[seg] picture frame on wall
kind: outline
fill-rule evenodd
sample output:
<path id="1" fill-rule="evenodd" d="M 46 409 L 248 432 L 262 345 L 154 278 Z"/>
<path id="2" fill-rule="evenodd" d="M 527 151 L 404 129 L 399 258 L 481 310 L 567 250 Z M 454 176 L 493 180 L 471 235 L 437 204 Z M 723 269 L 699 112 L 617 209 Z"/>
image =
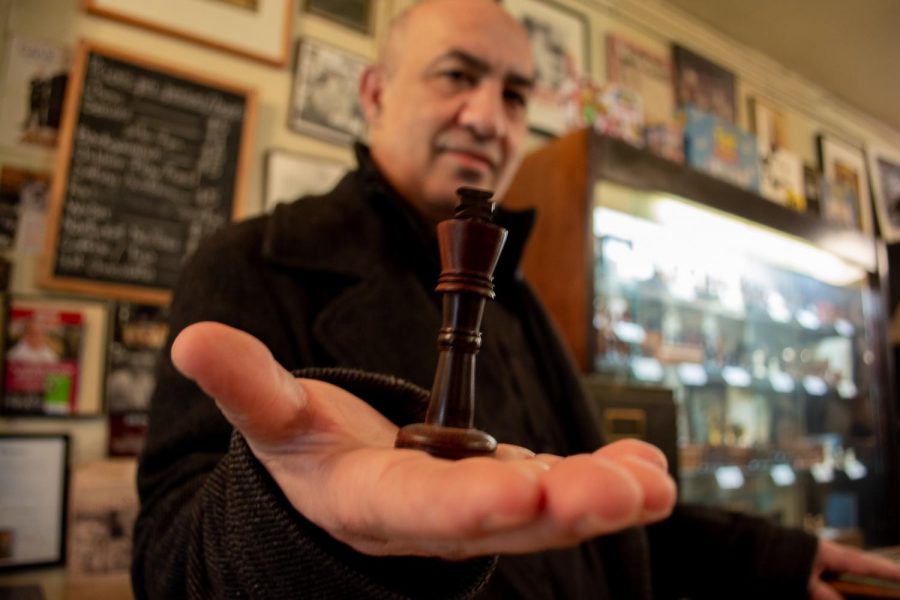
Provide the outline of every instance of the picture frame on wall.
<path id="1" fill-rule="evenodd" d="M 672 64 L 668 56 L 661 52 L 656 52 L 625 37 L 615 34 L 608 34 L 606 38 L 607 46 L 607 79 L 625 86 L 639 94 L 644 108 L 644 121 L 649 126 L 670 123 L 674 117 L 675 105 L 672 83 Z"/>
<path id="2" fill-rule="evenodd" d="M 869 151 L 868 155 L 870 172 L 872 177 L 873 197 L 880 232 L 886 243 L 891 244 L 900 242 L 900 151 L 884 148 L 874 148 Z"/>
<path id="3" fill-rule="evenodd" d="M 68 81 L 69 51 L 64 45 L 46 40 L 13 34 L 5 43 L 4 75 L 0 92 L 0 146 L 14 148 L 18 151 L 48 152 L 56 148 L 66 87 Z"/>
<path id="4" fill-rule="evenodd" d="M 267 151 L 266 156 L 264 192 L 264 211 L 271 211 L 279 202 L 289 202 L 304 196 L 320 194 L 330 191 L 350 168 L 346 165 L 337 161 L 311 156 L 288 150 L 274 148 Z"/>
<path id="5" fill-rule="evenodd" d="M 863 148 L 843 140 L 835 135 L 822 133 L 817 136 L 817 143 L 821 170 L 823 175 L 824 187 L 820 202 L 821 217 L 837 225 L 861 231 L 869 235 L 875 234 L 871 206 L 866 157 Z"/>
<path id="6" fill-rule="evenodd" d="M 355 139 L 361 136 L 365 129 L 365 123 L 357 92 L 359 78 L 367 63 L 365 59 L 328 44 L 309 38 L 298 41 L 292 95 L 288 115 L 288 125 L 294 131 L 338 143 L 349 144 Z"/>
<path id="7" fill-rule="evenodd" d="M 769 200 L 801 212 L 807 209 L 803 165 L 801 157 L 785 148 L 786 124 L 784 113 L 774 104 L 763 98 L 752 96 L 747 99 L 748 112 L 751 132 L 756 136 L 758 156 L 760 165 L 760 194 Z"/>
<path id="8" fill-rule="evenodd" d="M 4 493 L 0 495 L 0 572 L 21 569 L 61 565 L 65 564 L 70 437 L 64 434 L 0 434 L 0 477 Z"/>
<path id="9" fill-rule="evenodd" d="M 84 0 L 85 9 L 91 13 L 135 25 L 278 66 L 286 65 L 289 57 L 295 0 L 155 0 L 151 3 L 144 0 Z"/>
<path id="10" fill-rule="evenodd" d="M 304 0 L 304 9 L 307 13 L 322 17 L 363 33 L 371 33 L 372 29 L 373 10 L 374 0 Z"/>
<path id="11" fill-rule="evenodd" d="M 532 0 L 503 0 L 502 4 L 510 14 L 520 20 L 529 36 L 534 54 L 536 73 L 535 87 L 529 105 L 528 119 L 530 128 L 540 133 L 555 135 L 564 133 L 567 123 L 566 104 L 583 74 L 589 72 L 589 51 L 588 22 L 586 16 L 568 8 L 551 2 Z"/>
<path id="12" fill-rule="evenodd" d="M 734 73 L 706 58 L 678 44 L 674 44 L 672 49 L 675 72 L 675 96 L 679 107 L 690 105 L 715 116 L 730 124 L 736 124 L 736 79 Z"/>
<path id="13" fill-rule="evenodd" d="M 0 403 L 0 414 L 12 416 L 82 417 L 99 415 L 103 407 L 104 390 L 103 379 L 109 336 L 108 324 L 109 314 L 107 302 L 71 297 L 16 294 L 10 298 L 4 320 L 3 337 L 3 378 L 5 385 Z"/>

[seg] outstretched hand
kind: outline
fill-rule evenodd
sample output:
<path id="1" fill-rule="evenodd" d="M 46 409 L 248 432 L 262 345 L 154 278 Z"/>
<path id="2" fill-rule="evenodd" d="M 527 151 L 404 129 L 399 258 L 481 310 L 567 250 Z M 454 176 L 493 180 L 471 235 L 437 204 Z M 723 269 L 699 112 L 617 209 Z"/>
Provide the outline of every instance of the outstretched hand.
<path id="1" fill-rule="evenodd" d="M 279 365 L 262 343 L 248 334 L 218 323 L 199 323 L 186 328 L 175 340 L 171 356 L 176 367 L 212 397 L 227 419 L 243 434 L 250 448 L 299 512 L 336 538 L 365 553 L 376 555 L 416 555 L 458 558 L 500 553 L 521 553 L 571 545 L 585 539 L 664 518 L 671 512 L 676 497 L 675 484 L 666 472 L 666 458 L 654 446 L 631 440 L 608 445 L 591 454 L 566 457 L 535 455 L 524 448 L 500 444 L 496 458 L 471 458 L 455 462 L 432 457 L 420 451 L 392 447 L 398 428 L 363 401 L 340 388 L 316 380 L 296 379 Z"/>
<path id="2" fill-rule="evenodd" d="M 809 597 L 813 600 L 841 600 L 842 596 L 821 578 L 826 573 L 838 574 L 843 573 L 883 579 L 900 583 L 900 566 L 885 558 L 852 547 L 844 546 L 828 540 L 820 540 L 818 549 L 809 583 Z"/>

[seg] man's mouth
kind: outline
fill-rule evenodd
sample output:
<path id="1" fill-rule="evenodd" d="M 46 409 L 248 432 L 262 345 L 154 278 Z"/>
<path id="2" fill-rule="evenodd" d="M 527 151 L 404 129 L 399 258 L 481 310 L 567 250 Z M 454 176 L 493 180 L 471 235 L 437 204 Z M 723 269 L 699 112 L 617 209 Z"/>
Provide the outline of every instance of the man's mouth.
<path id="1" fill-rule="evenodd" d="M 440 152 L 451 155 L 458 161 L 467 167 L 480 170 L 487 170 L 492 173 L 496 172 L 499 161 L 495 159 L 488 154 L 481 151 L 463 148 L 449 147 L 443 147 Z"/>

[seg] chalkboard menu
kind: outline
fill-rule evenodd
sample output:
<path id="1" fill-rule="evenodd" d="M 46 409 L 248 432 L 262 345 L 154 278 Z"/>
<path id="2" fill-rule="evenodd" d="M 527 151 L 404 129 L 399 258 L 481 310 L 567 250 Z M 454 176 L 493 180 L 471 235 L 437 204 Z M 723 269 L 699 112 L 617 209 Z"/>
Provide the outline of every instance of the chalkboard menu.
<path id="1" fill-rule="evenodd" d="M 49 224 L 48 259 L 42 283 L 48 287 L 145 302 L 165 303 L 183 260 L 192 253 L 200 241 L 240 213 L 240 197 L 249 145 L 249 132 L 254 115 L 255 95 L 246 89 L 85 42 L 79 48 L 67 97 Z"/>

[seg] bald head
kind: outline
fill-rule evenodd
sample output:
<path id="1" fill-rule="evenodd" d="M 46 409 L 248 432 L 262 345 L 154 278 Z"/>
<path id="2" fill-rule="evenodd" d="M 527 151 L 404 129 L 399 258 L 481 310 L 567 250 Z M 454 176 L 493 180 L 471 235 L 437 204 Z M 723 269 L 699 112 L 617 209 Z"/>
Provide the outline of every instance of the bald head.
<path id="1" fill-rule="evenodd" d="M 527 34 L 522 26 L 498 4 L 497 0 L 421 0 L 415 4 L 407 8 L 393 19 L 379 53 L 378 62 L 390 73 L 402 58 L 410 30 L 420 26 L 427 28 L 429 20 L 446 18 L 449 13 L 462 13 L 474 9 L 486 18 L 505 20 L 514 28 L 518 28 L 527 39 Z"/>
<path id="2" fill-rule="evenodd" d="M 457 201 L 455 190 L 462 185 L 491 189 L 500 197 L 517 168 L 526 129 L 526 110 L 534 78 L 534 68 L 528 36 L 519 23 L 492 0 L 426 0 L 406 10 L 392 25 L 377 64 L 366 70 L 360 86 L 361 100 L 369 128 L 369 139 L 373 160 L 398 193 L 432 223 L 451 216 Z"/>

